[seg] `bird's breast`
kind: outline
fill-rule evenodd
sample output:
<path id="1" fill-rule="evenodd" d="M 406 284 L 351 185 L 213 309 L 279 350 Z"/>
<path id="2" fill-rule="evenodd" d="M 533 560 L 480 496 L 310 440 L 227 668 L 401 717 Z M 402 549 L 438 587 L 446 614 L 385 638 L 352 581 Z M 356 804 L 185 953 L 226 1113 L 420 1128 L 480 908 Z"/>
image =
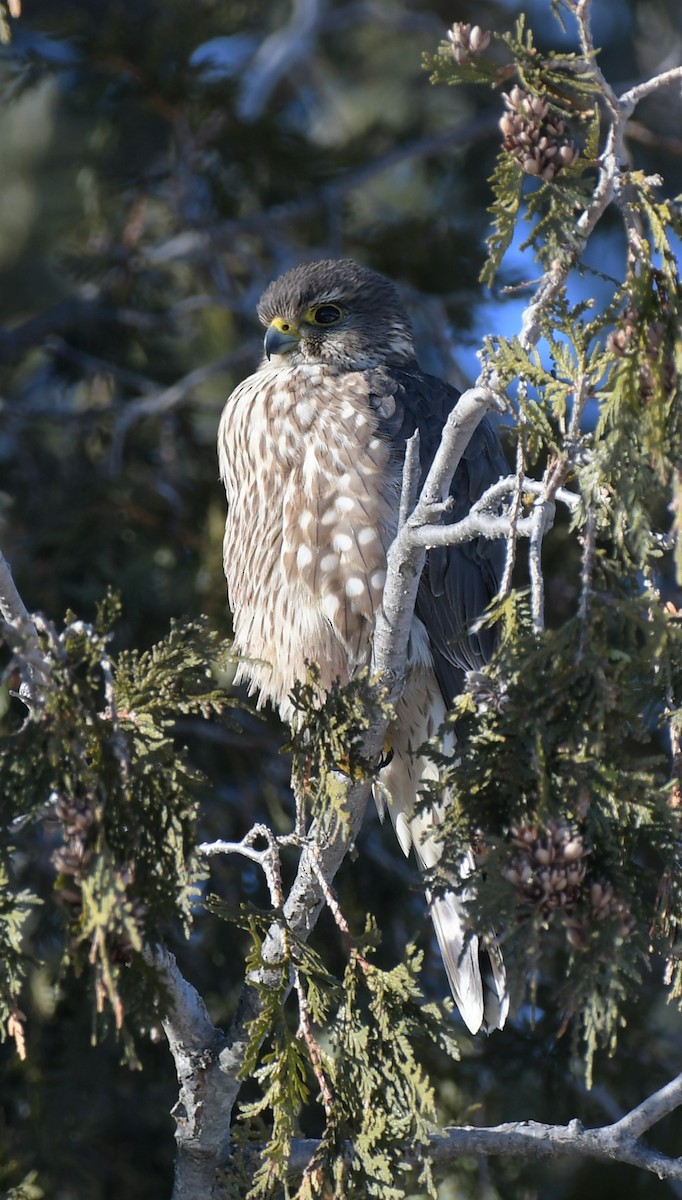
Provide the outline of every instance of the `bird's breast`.
<path id="1" fill-rule="evenodd" d="M 225 565 L 238 652 L 270 663 L 269 673 L 246 667 L 262 697 L 268 696 L 283 706 L 295 679 L 305 677 L 307 659 L 321 666 L 323 686 L 328 687 L 338 674 L 343 678 L 367 660 L 374 618 L 383 594 L 387 550 L 395 530 L 398 484 L 391 445 L 379 435 L 377 416 L 368 403 L 368 384 L 363 372 L 331 374 L 322 367 L 282 370 L 262 369 L 237 388 L 226 405 L 220 425 L 219 453 L 228 499 L 225 545 Z"/>

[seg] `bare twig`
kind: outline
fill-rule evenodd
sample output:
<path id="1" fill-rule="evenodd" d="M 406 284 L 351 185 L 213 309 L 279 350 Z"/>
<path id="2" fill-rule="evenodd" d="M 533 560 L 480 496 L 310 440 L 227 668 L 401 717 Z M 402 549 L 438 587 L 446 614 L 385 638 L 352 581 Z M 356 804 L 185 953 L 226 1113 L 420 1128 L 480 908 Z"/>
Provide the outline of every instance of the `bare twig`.
<path id="1" fill-rule="evenodd" d="M 220 839 L 210 843 L 203 843 L 198 846 L 198 851 L 208 857 L 220 854 L 237 854 L 247 858 L 261 866 L 265 875 L 273 908 L 281 909 L 283 902 L 283 895 L 279 849 L 277 840 L 270 829 L 265 824 L 255 824 L 240 842 L 228 842 Z M 259 839 L 266 840 L 266 849 L 257 850 L 252 844 Z"/>
<path id="2" fill-rule="evenodd" d="M 402 481 L 398 525 L 398 530 L 402 529 L 415 506 L 418 494 L 420 475 L 419 444 L 419 429 L 406 442 Z"/>
<path id="3" fill-rule="evenodd" d="M 500 597 L 507 597 L 511 591 L 513 574 L 516 558 L 517 536 L 517 528 L 522 509 L 523 483 L 525 476 L 525 440 L 523 436 L 519 436 L 516 449 L 516 473 L 512 504 L 509 517 L 509 530 L 507 536 L 504 574 L 500 586 L 499 593 Z"/>
<path id="4" fill-rule="evenodd" d="M 614 90 L 599 67 L 596 57 L 597 52 L 594 44 L 591 25 L 591 14 L 592 0 L 578 0 L 575 10 L 575 15 L 581 47 L 591 74 L 598 83 L 600 92 L 605 100 L 613 118 L 617 121 L 620 117 L 618 99 Z"/>
<path id="5" fill-rule="evenodd" d="M 131 426 L 143 418 L 151 416 L 158 417 L 174 408 L 191 396 L 195 389 L 223 371 L 228 371 L 241 362 L 251 357 L 255 349 L 255 343 L 248 342 L 229 353 L 188 373 L 169 387 L 151 392 L 145 387 L 145 394 L 127 404 L 117 422 L 114 433 L 110 455 L 110 469 L 113 474 L 120 472 L 126 435 Z"/>
<path id="6" fill-rule="evenodd" d="M 515 494 L 520 489 L 522 495 L 529 494 L 545 498 L 546 485 L 542 482 L 525 475 L 512 475 L 504 477 L 490 487 L 486 491 L 472 507 L 471 512 L 476 513 L 493 510 L 503 499 Z M 555 481 L 552 488 L 552 499 L 561 502 L 570 512 L 574 512 L 578 509 L 580 502 L 580 496 L 566 487 L 560 486 Z"/>
<path id="7" fill-rule="evenodd" d="M 682 1074 L 680 1074 L 623 1117 L 607 1128 L 614 1140 L 620 1140 L 625 1137 L 637 1139 L 660 1120 L 682 1104 Z M 682 1178 L 682 1174 L 675 1177 Z"/>
<path id="8" fill-rule="evenodd" d="M 297 969 L 294 974 L 299 1011 L 299 1025 L 298 1036 L 304 1040 L 307 1048 L 311 1064 L 319 1089 L 325 1113 L 329 1116 L 333 1109 L 333 1097 L 323 1069 L 321 1048 L 313 1033 L 311 1016 L 305 987 L 299 971 Z"/>
<path id="9" fill-rule="evenodd" d="M 682 83 L 682 66 L 676 66 L 631 88 L 620 96 L 619 103 L 621 111 L 628 116 L 632 113 L 641 100 L 658 90 L 674 83 Z"/>
<path id="10" fill-rule="evenodd" d="M 580 625 L 580 634 L 576 662 L 580 662 L 585 651 L 587 632 L 587 622 L 592 585 L 595 552 L 596 548 L 596 518 L 594 506 L 590 505 L 587 511 L 585 530 L 582 536 L 583 544 L 580 584 L 580 596 L 578 608 L 578 617 Z"/>
<path id="11" fill-rule="evenodd" d="M 423 527 L 413 530 L 412 537 L 414 544 L 428 548 L 457 545 L 481 538 L 492 540 L 507 539 L 514 528 L 516 537 L 534 537 L 536 526 L 535 517 L 518 518 L 513 526 L 511 517 L 506 515 L 488 515 L 472 513 L 455 524 L 430 527 Z"/>
<path id="12" fill-rule="evenodd" d="M 418 525 L 414 516 L 410 520 L 411 529 L 410 538 L 416 545 L 428 548 L 461 544 L 480 538 L 492 540 L 514 537 L 534 537 L 536 529 L 538 507 L 542 508 L 545 520 L 544 533 L 551 527 L 554 507 L 553 498 L 562 500 L 571 511 L 579 504 L 579 497 L 565 488 L 556 488 L 551 495 L 546 494 L 546 486 L 539 481 L 524 477 L 520 480 L 513 476 L 502 478 L 488 489 L 472 507 L 468 515 L 457 522 L 445 525 Z M 521 500 L 517 503 L 517 495 L 522 498 L 523 492 L 537 495 L 538 499 L 531 517 L 523 518 L 519 515 Z M 503 513 L 498 512 L 501 501 L 509 498 L 511 492 L 512 506 L 509 512 Z M 436 505 L 436 516 L 443 506 Z"/>
<path id="13" fill-rule="evenodd" d="M 533 628 L 536 633 L 542 633 L 544 629 L 544 578 L 541 559 L 543 539 L 547 528 L 547 515 L 545 502 L 539 497 L 534 504 L 532 519 L 530 519 L 529 566 L 531 597 L 531 612 Z"/>

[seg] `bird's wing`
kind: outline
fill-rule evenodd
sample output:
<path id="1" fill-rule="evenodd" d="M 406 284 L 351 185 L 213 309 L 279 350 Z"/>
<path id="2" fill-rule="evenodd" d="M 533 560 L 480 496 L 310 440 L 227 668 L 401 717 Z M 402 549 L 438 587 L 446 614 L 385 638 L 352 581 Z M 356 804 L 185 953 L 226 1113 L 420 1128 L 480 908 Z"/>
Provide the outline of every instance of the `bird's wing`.
<path id="1" fill-rule="evenodd" d="M 481 539 L 459 546 L 436 548 L 428 552 L 415 610 L 426 629 L 431 647 L 433 671 L 409 673 L 392 729 L 393 759 L 386 765 L 374 790 L 385 789 L 389 811 L 404 853 L 413 845 L 422 870 L 432 869 L 440 859 L 442 844 L 432 835 L 442 819 L 442 806 L 434 804 L 414 810 L 422 785 L 439 774 L 433 762 L 410 750 L 426 742 L 442 723 L 447 706 L 461 689 L 463 670 L 481 668 L 493 652 L 494 634 L 489 630 L 474 631 L 471 627 L 497 593 L 504 560 L 504 543 Z M 434 897 L 427 892 L 432 919 L 455 1001 L 471 1032 L 504 1027 L 509 1004 L 504 968 L 493 934 L 472 934 L 467 912 L 467 895 L 453 889 Z M 422 476 L 427 473 L 439 444 L 445 422 L 460 393 L 439 380 L 418 371 L 378 370 L 370 388 L 370 403 L 378 419 L 380 435 L 395 447 L 394 475 L 400 477 L 406 439 L 419 429 Z M 484 420 L 475 432 L 456 471 L 450 490 L 454 502 L 447 521 L 461 520 L 490 485 L 508 470 L 495 429 Z M 463 878 L 471 872 L 471 857 L 466 855 L 460 869 Z"/>
<path id="2" fill-rule="evenodd" d="M 502 540 L 479 539 L 458 546 L 434 548 L 429 551 L 421 581 L 415 611 L 427 630 L 432 648 L 435 670 L 444 698 L 448 703 L 461 690 L 463 670 L 480 669 L 490 658 L 496 636 L 489 627 L 474 632 L 471 627 L 485 610 L 497 592 L 504 565 L 505 546 Z M 376 396 L 372 402 L 381 419 L 385 396 L 389 395 L 396 408 L 382 421 L 385 435 L 390 437 L 402 459 L 406 440 L 419 428 L 422 475 L 428 471 L 439 444 L 444 423 L 459 398 L 457 390 L 437 378 L 419 371 L 409 372 L 394 369 L 384 373 L 383 384 L 376 387 Z M 448 524 L 462 519 L 486 490 L 502 476 L 508 474 L 508 467 L 496 431 L 487 417 L 478 426 L 455 473 L 450 490 L 454 504 L 445 519 Z"/>

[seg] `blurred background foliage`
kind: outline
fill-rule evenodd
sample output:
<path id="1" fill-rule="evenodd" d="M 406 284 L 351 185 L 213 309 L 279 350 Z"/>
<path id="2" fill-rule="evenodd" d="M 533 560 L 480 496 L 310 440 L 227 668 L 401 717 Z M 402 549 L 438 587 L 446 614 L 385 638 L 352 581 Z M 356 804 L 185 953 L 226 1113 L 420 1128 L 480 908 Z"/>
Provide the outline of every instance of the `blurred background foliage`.
<path id="1" fill-rule="evenodd" d="M 478 282 L 501 103 L 493 91 L 430 87 L 421 62 L 455 19 L 498 30 L 511 29 L 517 4 L 435 0 L 192 0 L 27 0 L 0 58 L 0 541 L 27 606 L 59 621 L 68 607 L 88 620 L 109 586 L 123 597 L 114 648 L 147 647 L 166 633 L 172 616 L 206 614 L 220 634 L 230 634 L 221 559 L 224 498 L 217 477 L 215 434 L 223 399 L 258 359 L 261 335 L 253 311 L 264 283 L 303 258 L 349 255 L 396 278 L 412 313 L 425 367 L 461 384 L 474 375 L 479 334 L 514 330 L 520 301 L 512 295 L 483 293 Z M 123 1068 L 115 1039 L 91 1046 L 91 1006 L 78 979 L 54 977 L 60 931 L 36 914 L 32 926 L 47 966 L 28 967 L 28 1061 L 21 1067 L 7 1043 L 0 1048 L 0 1193 L 34 1169 L 49 1200 L 165 1197 L 169 1194 L 174 1150 L 170 1112 L 177 1093 L 170 1057 L 156 1028 L 139 1046 L 142 1074 Z M 443 1120 L 609 1120 L 664 1082 L 682 1047 L 678 1019 L 653 978 L 649 994 L 637 996 L 617 1059 L 597 1064 L 597 1086 L 588 1098 L 571 1066 L 569 1038 L 557 1039 L 559 1017 L 541 983 L 536 1028 L 523 1013 L 502 1036 L 467 1041 L 461 1066 L 429 1059 Z M 201 835 L 238 838 L 259 818 L 283 830 L 289 818 L 288 767 L 277 722 L 242 711 L 238 727 L 183 720 L 177 732 L 206 776 Z M 389 964 L 420 929 L 427 948 L 426 993 L 442 996 L 446 983 L 426 925 L 419 881 L 370 815 L 357 862 L 346 864 L 338 881 L 345 913 L 361 927 L 368 906 L 384 931 L 383 956 Z M 626 1168 L 493 1161 L 465 1166 L 441 1185 L 443 1200 L 465 1195 L 526 1200 L 669 1195 L 678 1189 Z M 595 0 L 595 35 L 604 71 L 618 88 L 681 61 L 682 19 L 678 0 Z M 191 942 L 176 946 L 183 969 L 204 994 L 216 1023 L 227 1022 L 242 973 L 242 948 L 229 927 L 201 914 Z M 682 192 L 682 105 L 668 89 L 638 109 L 626 147 L 636 166 L 663 174 L 668 195 Z M 556 618 L 564 615 L 576 596 L 576 562 L 558 534 L 548 544 L 549 590 Z M 227 901 L 265 900 L 252 867 L 231 862 L 213 868 L 213 886 Z M 540 41 L 574 48 L 553 19 L 546 0 L 525 6 Z M 623 250 L 607 221 L 591 253 L 606 272 Z M 523 257 L 512 252 L 504 284 L 528 277 Z M 657 1131 L 661 1148 L 674 1153 L 675 1121 Z M 337 945 L 332 922 L 323 915 L 317 941 Z M 27 858 L 16 865 L 35 884 L 40 865 Z"/>

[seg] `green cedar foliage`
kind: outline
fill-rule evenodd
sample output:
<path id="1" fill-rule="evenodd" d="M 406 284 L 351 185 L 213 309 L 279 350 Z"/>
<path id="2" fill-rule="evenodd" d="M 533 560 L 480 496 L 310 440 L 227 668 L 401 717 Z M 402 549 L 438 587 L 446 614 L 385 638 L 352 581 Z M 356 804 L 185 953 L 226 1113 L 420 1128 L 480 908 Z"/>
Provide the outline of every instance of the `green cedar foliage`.
<path id="1" fill-rule="evenodd" d="M 679 387 L 681 294 L 674 240 L 682 230 L 679 204 L 659 197 L 657 180 L 623 166 L 615 190 L 628 246 L 620 279 L 599 278 L 603 301 L 569 302 L 572 271 L 583 272 L 581 231 L 592 199 L 602 128 L 599 79 L 566 55 L 540 54 L 522 20 L 513 36 L 502 37 L 518 78 L 501 125 L 506 137 L 493 178 L 493 229 L 482 279 L 492 284 L 521 219 L 530 227 L 523 246 L 560 281 L 535 315 L 541 336 L 536 345 L 498 336 L 487 339 L 486 361 L 511 399 L 524 471 L 566 484 L 579 498 L 565 532 L 579 548 L 573 615 L 549 630 L 530 613 L 526 591 L 511 592 L 495 609 L 502 637 L 495 659 L 455 707 L 460 747 L 455 766 L 432 749 L 454 802 L 445 821 L 440 884 L 452 886 L 462 854 L 473 842 L 480 867 L 473 885 L 477 927 L 498 930 L 517 1002 L 554 974 L 558 954 L 564 979 L 554 986 L 558 1023 L 570 1026 L 590 1079 L 595 1048 L 614 1049 L 625 1002 L 637 990 L 645 968 L 665 956 L 674 997 L 681 993 L 677 948 L 682 912 L 679 866 L 680 817 L 677 756 L 682 698 L 682 626 L 678 606 L 665 598 L 679 582 L 679 506 L 682 406 Z M 437 57 L 437 81 L 450 83 L 461 71 L 446 44 Z M 554 173 L 551 165 L 570 125 L 581 147 Z M 520 496 L 520 513 L 531 514 L 535 496 Z"/>
<path id="2" fill-rule="evenodd" d="M 597 182 L 604 121 L 599 79 L 571 54 L 542 51 L 523 20 L 512 34 L 493 37 L 489 49 L 457 63 L 447 42 L 430 63 L 435 82 L 508 88 L 501 151 L 492 177 L 491 231 L 482 282 L 494 284 L 521 222 L 539 274 L 549 270 L 561 281 L 537 315 L 542 339 L 535 348 L 512 336 L 487 339 L 484 360 L 510 398 L 524 474 L 549 472 L 579 500 L 558 532 L 576 546 L 571 617 L 542 629 L 522 585 L 502 599 L 492 614 L 502 633 L 491 667 L 461 696 L 454 713 L 459 741 L 456 763 L 431 746 L 452 800 L 443 829 L 444 856 L 432 886 L 454 886 L 463 852 L 473 844 L 479 869 L 467 882 L 475 922 L 500 934 L 515 1001 L 538 1001 L 544 982 L 553 992 L 554 1030 L 570 1027 L 589 1076 L 596 1048 L 613 1049 L 625 1006 L 655 953 L 668 957 L 672 997 L 682 996 L 679 760 L 671 765 L 668 738 L 678 745 L 682 723 L 680 610 L 667 597 L 682 579 L 679 525 L 681 519 L 680 286 L 673 239 L 682 232 L 678 205 L 660 198 L 656 181 L 634 169 L 623 169 L 617 193 L 629 252 L 605 299 L 575 301 L 567 288 L 571 271 L 585 274 L 579 226 Z M 157 1010 L 157 985 L 144 963 L 143 947 L 175 925 L 187 929 L 200 870 L 193 856 L 199 779 L 174 737 L 178 715 L 218 713 L 226 703 L 207 666 L 221 652 L 214 636 L 202 624 L 178 625 L 149 652 L 110 656 L 108 637 L 115 613 L 109 601 L 93 629 L 69 616 L 61 634 L 43 624 L 40 639 L 51 670 L 42 705 L 26 720 L 5 718 L 0 755 L 9 831 L 0 845 L 0 1027 L 21 1042 L 22 930 L 61 907 L 62 965 L 75 967 L 91 984 L 94 1005 L 124 1031 Z M 407 1196 L 416 1163 L 422 1190 L 435 1193 L 425 1146 L 439 1116 L 420 1048 L 430 1042 L 455 1059 L 449 1016 L 422 1001 L 415 950 L 391 970 L 376 966 L 374 925 L 349 942 L 342 979 L 286 927 L 281 913 L 245 909 L 234 919 L 251 942 L 245 969 L 260 998 L 241 1072 L 248 1087 L 234 1139 L 244 1170 L 225 1177 L 226 1192 L 263 1198 L 286 1192 L 289 1154 L 305 1110 L 316 1109 L 322 1136 L 317 1156 L 297 1185 L 299 1196 Z M 345 821 L 342 774 L 365 777 L 361 736 L 381 706 L 363 677 L 333 692 L 321 710 L 315 668 L 293 697 L 300 717 L 292 738 L 295 781 L 309 815 Z M 282 927 L 282 959 L 265 962 L 261 951 L 272 921 Z M 41 887 L 23 886 L 21 853 L 45 863 Z M 520 511 L 531 514 L 536 496 L 520 494 Z M 20 662 L 22 645 L 15 639 L 7 652 Z"/>
<path id="3" fill-rule="evenodd" d="M 287 1182 L 292 1139 L 300 1132 L 300 1108 L 315 1099 L 324 1109 L 324 1126 L 317 1150 L 296 1187 L 297 1200 L 356 1194 L 400 1200 L 416 1175 L 421 1191 L 437 1196 L 428 1157 L 428 1137 L 438 1129 L 434 1091 L 416 1050 L 430 1041 L 456 1061 L 458 1053 L 451 1020 L 452 1005 L 425 1004 L 418 981 L 422 956 L 408 945 L 404 961 L 391 970 L 380 970 L 372 961 L 380 935 L 370 917 L 363 934 L 351 942 L 342 980 L 331 975 L 319 954 L 283 926 L 285 951 L 279 962 L 265 961 L 262 956 L 263 934 L 277 914 L 245 909 L 238 917 L 227 912 L 219 900 L 212 898 L 210 908 L 251 932 L 253 947 L 247 961 L 247 976 L 260 995 L 261 1009 L 251 1024 L 241 1075 L 258 1085 L 258 1098 L 241 1104 L 234 1138 L 235 1158 L 222 1180 L 227 1194 L 258 1200 L 275 1194 Z M 296 976 L 296 996 L 290 989 Z"/>
<path id="4" fill-rule="evenodd" d="M 493 34 L 493 52 L 498 60 L 494 68 L 483 55 L 474 56 L 462 64 L 454 61 L 451 43 L 443 41 L 435 57 L 426 56 L 425 61 L 433 83 L 487 83 L 498 89 L 515 76 L 529 104 L 534 99 L 547 106 L 549 111 L 537 124 L 537 133 L 551 138 L 561 129 L 557 144 L 567 143 L 566 122 L 576 133 L 583 150 L 575 163 L 569 163 L 531 193 L 524 189 L 524 173 L 518 162 L 529 139 L 521 137 L 516 156 L 503 152 L 498 158 L 492 178 L 493 202 L 491 206 L 492 230 L 487 242 L 488 255 L 481 273 L 481 281 L 492 286 L 521 216 L 533 224 L 527 243 L 536 249 L 539 261 L 545 269 L 557 256 L 572 252 L 571 238 L 575 235 L 576 213 L 591 191 L 590 181 L 584 178 L 585 167 L 594 165 L 599 139 L 599 111 L 596 101 L 598 85 L 593 77 L 584 73 L 583 61 L 573 54 L 548 52 L 542 55 L 535 46 L 532 32 L 521 15 L 514 34 Z M 528 122 L 522 122 L 517 134 L 528 133 Z M 544 128 L 551 120 L 563 123 Z"/>
<path id="5" fill-rule="evenodd" d="M 192 904 L 202 872 L 194 855 L 199 776 L 174 735 L 179 715 L 209 715 L 223 710 L 227 699 L 214 680 L 210 664 L 222 654 L 216 636 L 200 621 L 174 624 L 166 638 L 145 653 L 123 652 L 113 661 L 109 655 L 110 627 L 119 612 L 112 597 L 101 605 L 96 625 L 89 627 L 69 614 L 61 634 L 43 621 L 41 639 L 50 677 L 34 710 L 0 738 L 0 761 L 7 818 L 0 848 L 0 937 L 3 948 L 0 998 L 3 1036 L 17 1011 L 23 967 L 21 930 L 38 898 L 19 885 L 14 864 L 34 855 L 43 863 L 46 918 L 54 924 L 55 904 L 62 913 L 62 966 L 88 973 L 96 1012 L 113 1015 L 115 1027 L 124 1031 L 126 1051 L 134 1057 L 129 1021 L 131 1015 L 149 1020 L 157 1000 L 158 984 L 144 960 L 143 948 L 173 928 L 189 930 Z M 14 639 L 13 670 L 24 656 L 21 641 Z"/>
<path id="6" fill-rule="evenodd" d="M 334 1197 L 359 1194 L 396 1200 L 405 1194 L 416 1165 L 420 1191 L 437 1196 L 428 1157 L 428 1137 L 438 1126 L 434 1092 L 416 1051 L 428 1037 L 454 1059 L 459 1057 L 448 1010 L 424 1003 L 418 980 L 422 956 L 408 945 L 404 961 L 389 972 L 376 969 L 366 951 L 354 949 L 344 977 L 344 997 L 329 1031 L 334 1064 L 332 1076 L 334 1103 L 316 1160 L 312 1163 L 300 1191 L 301 1198 L 324 1194 L 313 1186 L 315 1171 L 328 1158 Z M 371 921 L 365 935 L 373 935 Z"/>
<path id="7" fill-rule="evenodd" d="M 345 686 L 335 682 L 321 704 L 323 696 L 319 686 L 319 670 L 316 664 L 308 664 L 308 677 L 305 683 L 295 683 L 292 693 L 295 715 L 292 724 L 292 738 L 287 748 L 292 752 L 292 774 L 297 794 L 302 797 L 309 816 L 324 822 L 328 826 L 337 819 L 345 829 L 348 822 L 346 805 L 348 776 L 356 782 L 366 778 L 376 769 L 373 763 L 368 762 L 363 752 L 363 737 L 374 721 L 389 716 L 384 689 L 378 688 L 366 669 L 360 672 Z"/>
<path id="8" fill-rule="evenodd" d="M 460 698 L 457 708 L 461 753 L 457 764 L 443 770 L 453 802 L 444 831 L 443 875 L 451 879 L 463 852 L 473 840 L 481 862 L 475 906 L 477 927 L 493 927 L 502 933 L 506 963 L 517 1001 L 534 989 L 557 948 L 566 968 L 556 999 L 558 1021 L 573 1019 L 576 1050 L 583 1039 L 589 1076 L 596 1046 L 613 1048 L 623 1000 L 636 988 L 650 953 L 673 954 L 676 927 L 680 920 L 679 821 L 668 756 L 657 734 L 671 717 L 670 700 L 682 687 L 682 625 L 648 594 L 626 589 L 609 561 L 600 558 L 594 574 L 594 593 L 585 627 L 576 619 L 538 637 L 524 618 L 525 601 L 514 594 L 501 610 L 505 633 L 483 688 Z"/>

